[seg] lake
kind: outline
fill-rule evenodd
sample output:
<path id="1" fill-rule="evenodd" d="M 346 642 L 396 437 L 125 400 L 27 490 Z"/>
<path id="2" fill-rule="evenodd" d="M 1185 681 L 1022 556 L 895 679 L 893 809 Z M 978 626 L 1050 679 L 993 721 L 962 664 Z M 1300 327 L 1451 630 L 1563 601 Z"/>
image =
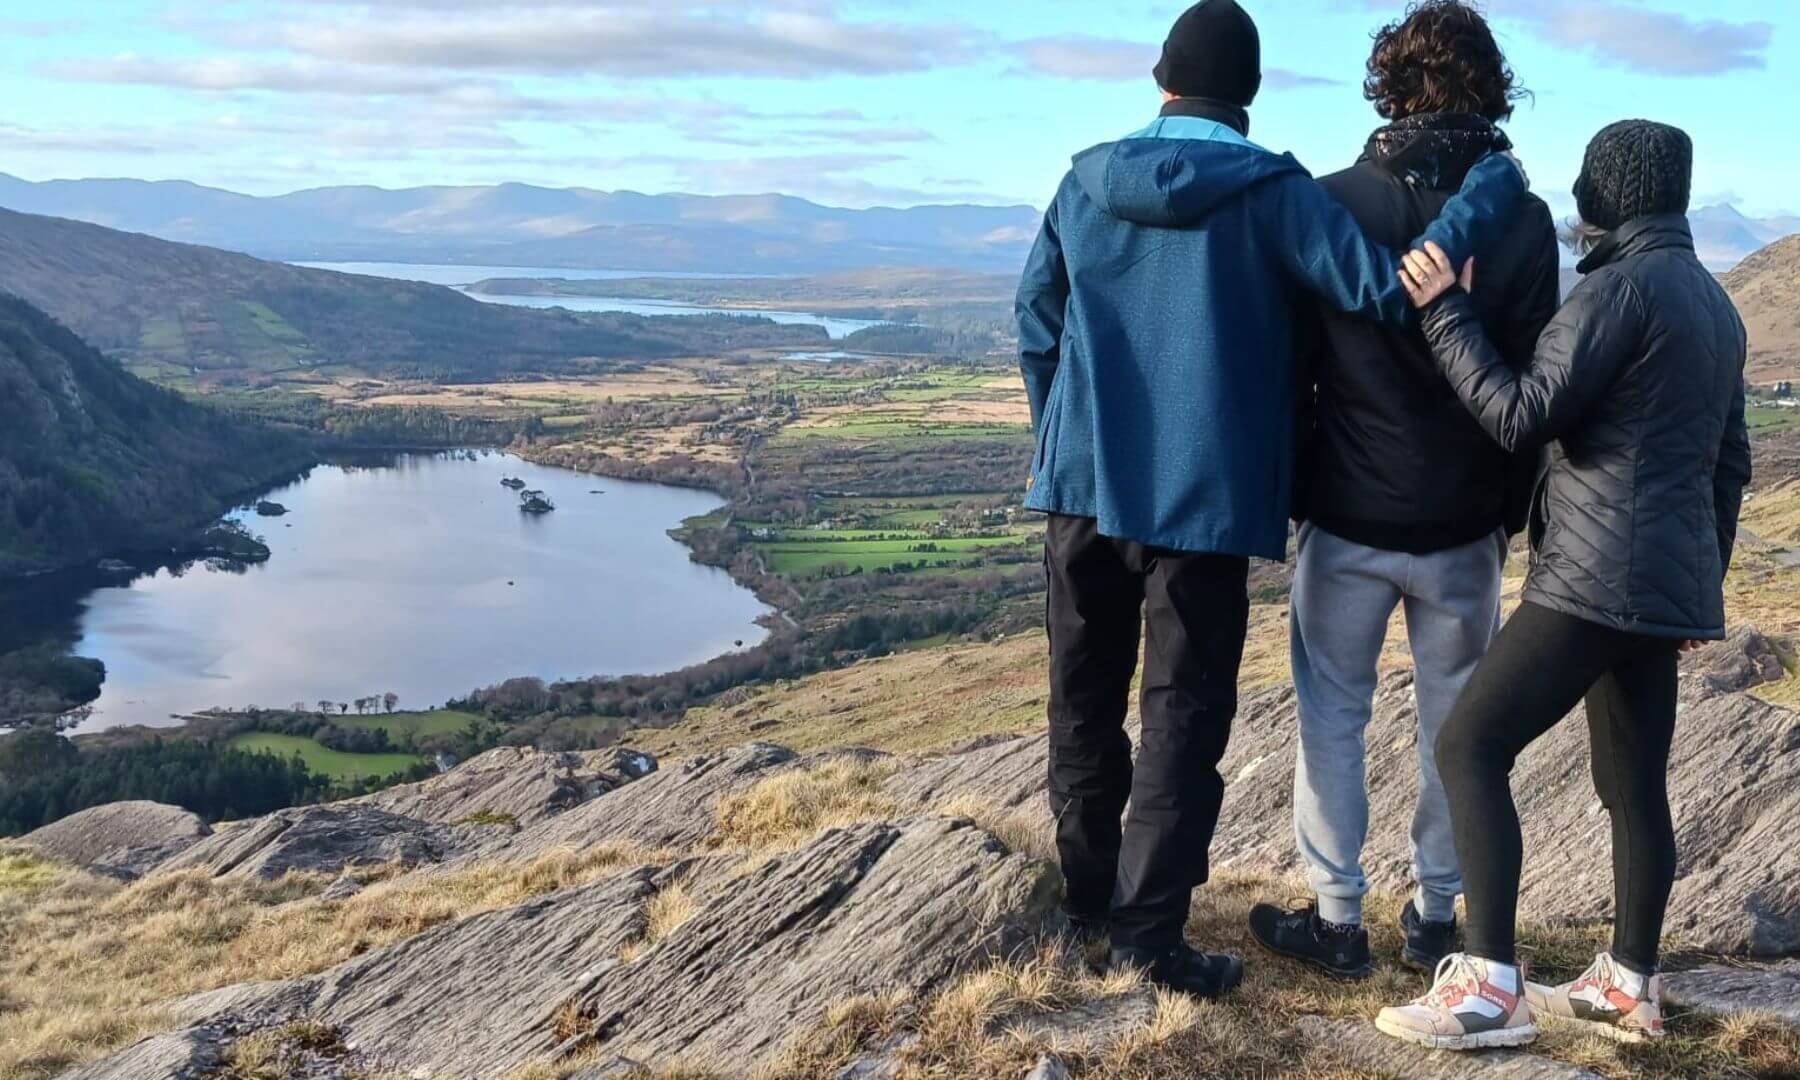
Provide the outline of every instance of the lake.
<path id="1" fill-rule="evenodd" d="M 451 286 L 482 302 L 546 309 L 561 308 L 571 311 L 625 313 L 649 316 L 746 315 L 763 317 L 779 324 L 823 326 L 832 339 L 841 339 L 859 330 L 883 324 L 875 321 L 848 319 L 805 312 L 716 308 L 669 301 L 618 298 L 541 296 L 467 293 L 467 286 L 487 279 L 530 279 L 613 280 L 647 277 L 685 279 L 749 277 L 745 275 L 562 269 L 541 267 L 462 266 L 369 262 L 312 262 L 296 264 L 318 269 Z"/>
<path id="2" fill-rule="evenodd" d="M 664 486 L 610 480 L 491 454 L 395 455 L 371 465 L 326 465 L 266 497 L 291 511 L 284 517 L 233 514 L 265 539 L 273 554 L 268 562 L 236 572 L 199 565 L 99 587 L 91 572 L 0 587 L 0 610 L 35 612 L 51 634 L 73 635 L 73 653 L 105 661 L 108 680 L 84 732 L 125 724 L 170 725 L 171 714 L 213 707 L 285 707 L 293 702 L 344 701 L 393 690 L 404 708 L 426 708 L 517 675 L 563 678 L 671 671 L 763 640 L 756 620 L 770 610 L 722 571 L 695 564 L 665 530 L 722 505 L 714 495 Z M 558 509 L 538 517 L 520 512 L 518 495 L 500 484 L 509 476 L 545 493 Z"/>

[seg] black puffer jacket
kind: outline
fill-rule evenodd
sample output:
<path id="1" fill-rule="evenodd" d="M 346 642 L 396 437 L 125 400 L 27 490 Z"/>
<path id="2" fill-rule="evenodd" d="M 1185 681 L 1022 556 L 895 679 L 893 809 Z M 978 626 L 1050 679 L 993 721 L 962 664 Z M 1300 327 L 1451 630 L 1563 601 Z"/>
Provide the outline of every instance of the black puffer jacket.
<path id="1" fill-rule="evenodd" d="M 1491 536 L 1504 525 L 1509 533 L 1522 532 L 1540 467 L 1541 453 L 1507 454 L 1485 435 L 1445 383 L 1426 343 L 1416 328 L 1395 329 L 1321 308 L 1322 334 L 1303 333 L 1301 354 L 1317 391 L 1310 424 L 1304 421 L 1298 515 L 1344 539 L 1378 549 L 1423 554 L 1454 548 Z M 1511 149 L 1506 136 L 1480 116 L 1425 113 L 1385 127 L 1373 134 L 1358 165 L 1319 181 L 1349 211 L 1370 238 L 1393 247 L 1405 246 L 1434 218 L 1484 154 Z M 1528 196 L 1508 221 L 1505 233 L 1481 258 L 1483 285 L 1473 298 L 1483 325 L 1514 368 L 1522 370 L 1559 303 L 1559 251 L 1551 212 L 1541 200 Z"/>
<path id="2" fill-rule="evenodd" d="M 1510 450 L 1558 441 L 1534 517 L 1535 556 L 1524 599 L 1554 610 L 1633 633 L 1692 640 L 1724 637 L 1723 575 L 1731 559 L 1743 489 L 1751 476 L 1751 453 L 1745 418 L 1745 328 L 1726 293 L 1698 261 L 1686 217 L 1666 215 L 1637 219 L 1608 236 L 1582 264 L 1585 277 L 1541 337 L 1530 370 L 1517 375 L 1482 333 L 1470 297 L 1455 289 L 1434 304 L 1424 320 L 1426 335 L 1457 393 L 1486 430 Z"/>

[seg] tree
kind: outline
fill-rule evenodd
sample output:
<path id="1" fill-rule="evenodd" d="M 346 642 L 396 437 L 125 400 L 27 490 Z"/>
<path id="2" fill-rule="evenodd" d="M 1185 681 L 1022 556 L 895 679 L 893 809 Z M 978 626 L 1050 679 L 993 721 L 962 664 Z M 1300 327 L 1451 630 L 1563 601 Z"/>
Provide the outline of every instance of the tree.
<path id="1" fill-rule="evenodd" d="M 382 695 L 382 701 L 386 712 L 390 713 L 394 712 L 399 701 L 399 695 L 392 691 L 388 691 Z"/>
<path id="2" fill-rule="evenodd" d="M 0 739 L 0 777 L 19 783 L 69 767 L 77 758 L 77 751 L 73 743 L 48 727 L 32 726 Z"/>
<path id="3" fill-rule="evenodd" d="M 333 708 L 333 703 L 326 699 L 322 699 L 317 702 L 319 715 L 324 716 L 329 715 Z"/>
<path id="4" fill-rule="evenodd" d="M 344 702 L 339 702 L 337 705 L 340 715 L 347 715 L 350 705 Z"/>

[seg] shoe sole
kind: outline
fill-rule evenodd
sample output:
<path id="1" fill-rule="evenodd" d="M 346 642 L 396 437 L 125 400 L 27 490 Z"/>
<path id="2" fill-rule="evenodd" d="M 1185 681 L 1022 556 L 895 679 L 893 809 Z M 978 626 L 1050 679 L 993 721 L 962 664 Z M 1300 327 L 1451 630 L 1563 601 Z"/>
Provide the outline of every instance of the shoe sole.
<path id="1" fill-rule="evenodd" d="M 1525 1046 L 1535 1042 L 1540 1034 L 1536 1024 L 1519 1027 L 1498 1029 L 1458 1036 L 1430 1034 L 1389 1022 L 1379 1016 L 1376 1021 L 1377 1029 L 1387 1035 L 1409 1043 L 1430 1049 L 1464 1051 Z"/>
<path id="2" fill-rule="evenodd" d="M 1659 1041 L 1667 1035 L 1657 1035 L 1638 1029 L 1627 1028 L 1602 1021 L 1586 1020 L 1550 1012 L 1538 1012 L 1538 1016 L 1557 1025 L 1573 1027 L 1620 1044 L 1635 1045 Z"/>
<path id="3" fill-rule="evenodd" d="M 1375 965 L 1372 963 L 1361 968 L 1348 970 L 1332 966 L 1316 958 L 1285 950 L 1272 945 L 1253 932 L 1252 936 L 1264 950 L 1281 957 L 1299 962 L 1311 968 L 1343 981 L 1365 981 L 1373 977 L 1376 971 Z"/>

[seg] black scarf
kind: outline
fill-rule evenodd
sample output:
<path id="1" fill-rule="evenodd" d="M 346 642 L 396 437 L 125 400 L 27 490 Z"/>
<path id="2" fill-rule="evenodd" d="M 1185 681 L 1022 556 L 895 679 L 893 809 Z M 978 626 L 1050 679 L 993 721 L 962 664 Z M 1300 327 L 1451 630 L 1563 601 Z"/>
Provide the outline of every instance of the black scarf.
<path id="1" fill-rule="evenodd" d="M 1204 118 L 1224 125 L 1247 137 L 1249 130 L 1249 114 L 1247 109 L 1214 99 L 1197 97 L 1177 97 L 1165 103 L 1160 113 L 1162 117 L 1181 116 Z"/>
<path id="2" fill-rule="evenodd" d="M 1366 146 L 1363 158 L 1395 174 L 1409 184 L 1429 190 L 1448 191 L 1458 189 L 1473 166 L 1490 153 L 1509 151 L 1513 146 L 1507 136 L 1485 118 L 1470 114 L 1433 113 L 1410 116 L 1374 131 Z"/>

